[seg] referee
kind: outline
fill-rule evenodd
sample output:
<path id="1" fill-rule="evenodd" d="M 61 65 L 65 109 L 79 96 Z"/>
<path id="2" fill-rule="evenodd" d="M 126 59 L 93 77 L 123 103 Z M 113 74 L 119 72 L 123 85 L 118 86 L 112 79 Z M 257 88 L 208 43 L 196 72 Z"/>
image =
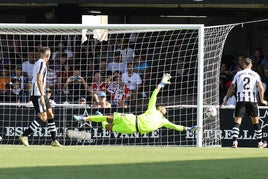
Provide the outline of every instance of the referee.
<path id="1" fill-rule="evenodd" d="M 47 122 L 49 133 L 50 131 L 52 141 L 51 145 L 55 147 L 60 147 L 61 145 L 56 139 L 56 128 L 54 120 L 54 116 L 51 105 L 48 98 L 46 94 L 46 83 L 47 71 L 47 67 L 46 65 L 49 59 L 51 54 L 51 50 L 47 47 L 43 47 L 40 51 L 40 59 L 36 61 L 33 69 L 32 84 L 31 96 L 31 100 L 38 115 L 38 117 L 31 123 L 30 124 L 28 129 L 26 129 L 20 137 L 20 140 L 24 146 L 29 146 L 28 140 L 28 136 L 41 126 L 46 122 Z"/>
<path id="2" fill-rule="evenodd" d="M 259 102 L 264 105 L 267 105 L 267 101 L 264 100 L 264 90 L 259 74 L 251 70 L 252 66 L 252 60 L 249 58 L 244 58 L 242 62 L 243 70 L 237 72 L 228 91 L 225 99 L 222 105 L 226 105 L 227 101 L 231 97 L 237 87 L 236 93 L 236 97 L 237 103 L 234 112 L 235 117 L 234 120 L 234 125 L 232 131 L 233 139 L 233 143 L 232 147 L 237 149 L 238 145 L 238 138 L 240 130 L 240 126 L 245 112 L 247 112 L 250 117 L 255 130 L 256 137 L 258 141 L 258 148 L 263 148 L 267 147 L 267 143 L 262 141 L 262 131 L 261 127 L 259 123 L 259 117 L 258 100 L 257 95 L 259 98 Z"/>

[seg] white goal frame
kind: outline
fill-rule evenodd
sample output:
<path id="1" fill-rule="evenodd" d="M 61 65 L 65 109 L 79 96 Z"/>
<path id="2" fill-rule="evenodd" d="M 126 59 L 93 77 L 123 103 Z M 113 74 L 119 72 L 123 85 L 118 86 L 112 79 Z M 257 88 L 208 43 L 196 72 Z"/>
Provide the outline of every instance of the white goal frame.
<path id="1" fill-rule="evenodd" d="M 202 24 L 153 24 L 155 25 L 149 24 L 120 24 L 98 25 L 94 25 L 72 24 L 15 24 L 1 23 L 0 28 L 4 28 L 6 29 L 10 28 L 15 29 L 13 28 L 26 29 L 52 29 L 50 30 L 57 29 L 62 29 L 66 30 L 77 29 L 81 29 L 81 35 L 83 29 L 109 29 L 120 30 L 124 29 L 125 30 L 139 30 L 152 30 L 156 29 L 167 30 L 198 30 L 198 71 L 197 104 L 197 126 L 201 126 L 201 130 L 196 134 L 196 147 L 202 147 L 203 129 L 202 131 L 203 121 L 203 88 L 204 82 L 203 84 L 204 68 L 204 25 Z M 19 104 L 22 106 L 26 106 L 29 104 Z M 0 103 L 0 105 L 4 105 L 6 103 Z M 60 104 L 55 106 L 61 106 Z M 8 35 L 8 30 L 7 33 Z"/>

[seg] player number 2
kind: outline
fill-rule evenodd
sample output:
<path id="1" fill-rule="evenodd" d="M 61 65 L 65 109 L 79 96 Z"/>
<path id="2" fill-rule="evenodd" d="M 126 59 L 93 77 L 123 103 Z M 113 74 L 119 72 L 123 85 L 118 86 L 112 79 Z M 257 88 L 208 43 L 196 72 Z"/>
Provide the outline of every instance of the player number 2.
<path id="1" fill-rule="evenodd" d="M 249 77 L 245 77 L 243 80 L 244 84 L 243 86 L 244 90 L 249 90 L 250 88 L 250 84 L 249 86 L 250 82 L 250 78 Z"/>

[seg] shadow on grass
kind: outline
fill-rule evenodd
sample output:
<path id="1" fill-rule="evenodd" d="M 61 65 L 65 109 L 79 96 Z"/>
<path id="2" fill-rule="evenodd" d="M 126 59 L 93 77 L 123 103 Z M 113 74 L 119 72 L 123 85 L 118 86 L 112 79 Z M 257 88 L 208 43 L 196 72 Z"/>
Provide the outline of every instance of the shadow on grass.
<path id="1" fill-rule="evenodd" d="M 215 178 L 220 179 L 255 178 L 265 178 L 268 174 L 266 167 L 268 163 L 268 158 L 244 158 L 242 159 L 232 159 L 216 160 L 182 161 L 161 162 L 149 163 L 116 164 L 102 165 L 65 166 L 43 166 L 20 168 L 8 168 L 0 169 L 0 178 L 3 179 L 144 179 L 142 178 L 151 179 L 194 178 L 201 179 L 205 178 L 208 179 Z"/>

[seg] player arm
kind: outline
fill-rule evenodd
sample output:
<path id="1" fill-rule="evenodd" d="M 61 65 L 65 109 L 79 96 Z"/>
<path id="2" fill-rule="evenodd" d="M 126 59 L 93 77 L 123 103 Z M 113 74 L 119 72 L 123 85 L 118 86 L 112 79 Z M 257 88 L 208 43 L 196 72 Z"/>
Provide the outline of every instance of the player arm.
<path id="1" fill-rule="evenodd" d="M 235 91 L 236 85 L 232 83 L 228 90 L 226 95 L 225 100 L 224 100 L 222 105 L 226 105 L 226 104 L 228 100 L 233 94 Z"/>
<path id="2" fill-rule="evenodd" d="M 165 84 L 170 84 L 170 81 L 169 81 L 171 77 L 169 73 L 165 73 L 162 78 L 161 82 L 158 84 L 156 88 L 153 92 L 153 93 L 150 98 L 148 105 L 148 109 L 154 108 L 156 103 L 157 98 L 157 94 L 158 94 L 161 88 L 165 86 Z"/>
<path id="3" fill-rule="evenodd" d="M 185 131 L 185 127 L 181 125 L 177 125 L 173 123 L 172 124 L 169 120 L 165 119 L 163 123 L 163 126 L 167 128 L 179 131 Z"/>
<path id="4" fill-rule="evenodd" d="M 258 83 L 257 81 L 257 86 L 259 91 L 259 95 L 260 101 L 262 104 L 267 105 L 267 101 L 264 100 L 264 88 L 261 81 L 259 81 Z"/>
<path id="5" fill-rule="evenodd" d="M 40 92 L 41 96 L 44 96 L 43 85 L 44 85 L 43 82 L 43 74 L 42 73 L 38 73 L 37 76 L 37 85 L 38 89 Z"/>
<path id="6" fill-rule="evenodd" d="M 156 108 L 155 107 L 157 98 L 157 94 L 158 94 L 161 88 L 160 86 L 157 86 L 155 90 L 153 92 L 150 98 L 148 105 L 148 109 Z"/>

